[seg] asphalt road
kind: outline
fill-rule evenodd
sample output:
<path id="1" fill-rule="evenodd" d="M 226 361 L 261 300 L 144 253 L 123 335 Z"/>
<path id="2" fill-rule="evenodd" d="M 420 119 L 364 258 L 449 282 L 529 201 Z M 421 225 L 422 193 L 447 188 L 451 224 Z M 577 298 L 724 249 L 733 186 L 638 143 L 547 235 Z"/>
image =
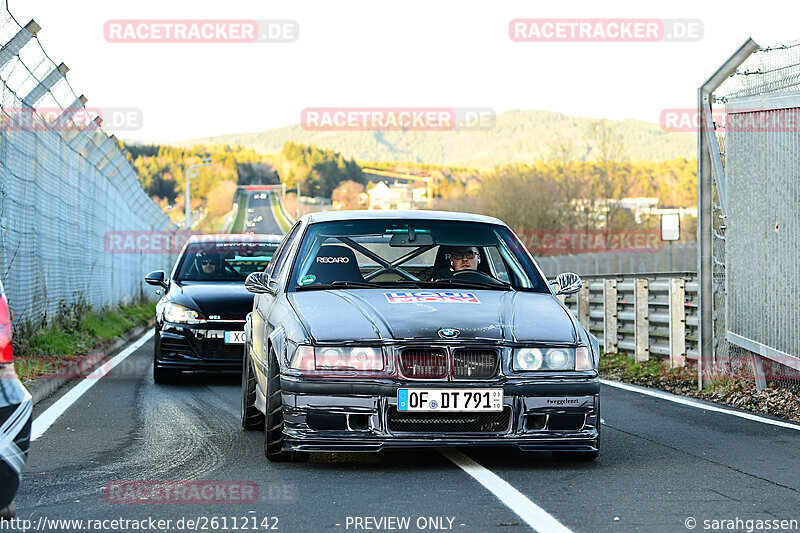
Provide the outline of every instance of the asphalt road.
<path id="1" fill-rule="evenodd" d="M 263 455 L 263 435 L 239 428 L 239 380 L 190 375 L 177 385 L 156 386 L 151 379 L 152 338 L 86 392 L 31 447 L 30 458 L 17 501 L 19 519 L 139 519 L 195 519 L 203 517 L 276 517 L 279 531 L 357 531 L 355 517 L 411 517 L 408 529 L 372 529 L 382 531 L 432 531 L 430 518 L 440 517 L 446 531 L 527 531 L 531 528 L 501 500 L 437 450 L 384 452 L 373 455 L 313 454 L 307 463 L 270 464 Z M 602 391 L 603 448 L 598 461 L 588 464 L 557 463 L 547 454 L 524 455 L 513 450 L 467 449 L 465 454 L 501 478 L 572 531 L 687 531 L 684 520 L 693 516 L 702 531 L 704 519 L 800 519 L 800 432 L 711 412 L 605 386 Z M 257 500 L 243 503 L 163 504 L 148 505 L 119 503 L 103 488 L 131 480 L 202 480 L 246 482 L 257 486 Z M 36 405 L 34 417 L 54 403 L 58 396 Z"/>
<path id="2" fill-rule="evenodd" d="M 281 228 L 275 220 L 272 211 L 270 201 L 270 192 L 258 191 L 249 191 L 248 196 L 246 222 L 253 221 L 255 225 L 254 227 L 249 227 L 245 224 L 244 231 L 262 234 L 283 234 Z M 266 194 L 266 198 L 255 198 L 262 194 Z M 262 217 L 260 221 L 255 221 L 259 216 Z M 253 212 L 248 212 L 251 208 Z"/>

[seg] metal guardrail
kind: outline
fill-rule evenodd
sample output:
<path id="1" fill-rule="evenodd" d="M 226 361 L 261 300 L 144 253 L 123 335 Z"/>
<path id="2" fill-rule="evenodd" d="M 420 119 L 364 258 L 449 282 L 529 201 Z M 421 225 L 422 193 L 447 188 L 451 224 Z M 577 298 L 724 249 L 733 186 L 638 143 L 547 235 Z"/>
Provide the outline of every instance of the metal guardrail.
<path id="1" fill-rule="evenodd" d="M 632 354 L 637 361 L 647 361 L 651 355 L 668 358 L 671 366 L 683 366 L 686 359 L 697 360 L 699 355 L 697 342 L 698 332 L 698 282 L 696 273 L 684 272 L 678 273 L 590 276 L 582 277 L 584 285 L 580 292 L 565 299 L 565 303 L 584 326 L 597 337 L 605 353 L 621 353 Z"/>

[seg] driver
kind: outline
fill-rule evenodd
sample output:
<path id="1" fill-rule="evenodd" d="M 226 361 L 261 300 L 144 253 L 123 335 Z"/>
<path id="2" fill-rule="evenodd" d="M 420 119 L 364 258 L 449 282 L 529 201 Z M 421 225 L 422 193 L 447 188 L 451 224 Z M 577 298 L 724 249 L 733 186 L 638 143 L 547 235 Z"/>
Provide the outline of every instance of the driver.
<path id="1" fill-rule="evenodd" d="M 219 265 L 221 256 L 220 254 L 204 253 L 198 253 L 195 259 L 198 273 L 200 279 L 211 279 L 218 276 Z"/>
<path id="2" fill-rule="evenodd" d="M 479 265 L 481 260 L 477 247 L 472 246 L 470 247 L 455 247 L 450 254 L 450 263 L 454 272 L 458 272 L 466 270 L 473 271 L 477 271 Z"/>

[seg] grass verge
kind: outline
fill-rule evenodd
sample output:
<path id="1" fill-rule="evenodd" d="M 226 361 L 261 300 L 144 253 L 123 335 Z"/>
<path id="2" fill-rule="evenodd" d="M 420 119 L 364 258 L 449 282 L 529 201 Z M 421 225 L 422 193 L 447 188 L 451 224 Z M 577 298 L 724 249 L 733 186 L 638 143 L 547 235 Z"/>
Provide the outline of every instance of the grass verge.
<path id="1" fill-rule="evenodd" d="M 780 386 L 774 382 L 769 382 L 767 388 L 758 390 L 753 379 L 745 377 L 737 378 L 724 375 L 717 376 L 711 380 L 711 385 L 706 389 L 698 390 L 697 365 L 689 360 L 684 367 L 669 368 L 668 363 L 657 359 L 652 359 L 645 362 L 636 362 L 625 354 L 601 354 L 599 369 L 602 378 L 659 389 L 675 394 L 697 398 L 727 405 L 761 414 L 766 414 L 800 422 L 800 390 Z"/>
<path id="2" fill-rule="evenodd" d="M 288 232 L 292 225 L 288 219 L 287 219 L 279 205 L 279 201 L 277 194 L 270 194 L 270 199 L 273 215 L 276 221 L 284 234 Z"/>
<path id="3" fill-rule="evenodd" d="M 88 351 L 116 338 L 133 328 L 145 323 L 155 315 L 155 302 L 140 302 L 110 310 L 95 311 L 87 306 L 79 304 L 71 307 L 64 306 L 60 315 L 49 324 L 37 327 L 27 326 L 17 328 L 14 337 L 14 361 L 17 374 L 23 382 L 54 372 L 77 356 L 85 355 Z"/>
<path id="4" fill-rule="evenodd" d="M 236 234 L 244 233 L 244 225 L 247 213 L 247 203 L 248 195 L 244 192 L 238 192 L 236 201 L 239 207 L 236 218 L 231 229 L 231 233 Z"/>

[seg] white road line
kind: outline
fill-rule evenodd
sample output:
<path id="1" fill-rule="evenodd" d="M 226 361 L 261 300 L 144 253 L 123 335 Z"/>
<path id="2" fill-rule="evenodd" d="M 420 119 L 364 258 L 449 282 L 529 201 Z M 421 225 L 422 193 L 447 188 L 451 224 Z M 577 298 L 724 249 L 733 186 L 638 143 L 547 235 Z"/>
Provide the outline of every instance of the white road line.
<path id="1" fill-rule="evenodd" d="M 689 398 L 687 398 L 665 392 L 614 381 L 601 379 L 600 382 L 605 385 L 665 400 L 695 408 L 734 416 L 757 422 L 795 430 L 800 430 L 800 425 L 788 422 L 766 418 L 755 414 L 728 409 L 712 405 Z"/>
<path id="2" fill-rule="evenodd" d="M 31 440 L 35 440 L 42 436 L 63 413 L 101 378 L 103 377 L 135 351 L 154 335 L 154 330 L 151 329 L 109 361 L 96 368 L 93 372 L 83 379 L 62 397 L 42 413 L 34 420 L 32 425 Z"/>
<path id="3" fill-rule="evenodd" d="M 494 473 L 473 460 L 461 452 L 453 449 L 439 450 L 445 456 L 476 480 L 525 521 L 530 527 L 539 532 L 569 533 L 570 530 L 512 486 Z"/>

